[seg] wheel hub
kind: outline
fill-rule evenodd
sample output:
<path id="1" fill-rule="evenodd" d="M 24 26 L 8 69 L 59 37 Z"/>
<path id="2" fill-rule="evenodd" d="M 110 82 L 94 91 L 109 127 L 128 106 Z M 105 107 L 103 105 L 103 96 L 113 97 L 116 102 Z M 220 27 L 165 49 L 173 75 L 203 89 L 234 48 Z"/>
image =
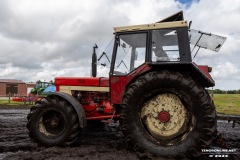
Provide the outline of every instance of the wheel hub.
<path id="1" fill-rule="evenodd" d="M 59 123 L 59 119 L 55 117 L 48 120 L 50 121 L 48 122 L 50 127 L 55 128 L 57 127 Z"/>
<path id="2" fill-rule="evenodd" d="M 180 100 L 177 95 L 170 93 L 163 93 L 165 94 L 160 94 L 154 97 L 145 103 L 144 104 L 141 111 L 141 119 L 143 123 L 146 127 L 150 134 L 155 138 L 159 140 L 166 140 L 171 139 L 185 132 L 186 132 L 188 123 L 190 119 L 188 115 L 188 111 L 187 110 Z"/>
<path id="3" fill-rule="evenodd" d="M 39 131 L 45 135 L 45 136 L 50 137 L 56 137 L 61 134 L 64 130 L 65 127 L 63 123 L 63 115 L 59 112 L 56 110 L 48 110 L 50 111 L 46 111 L 42 116 L 39 121 Z"/>
<path id="4" fill-rule="evenodd" d="M 165 111 L 161 111 L 158 115 L 158 118 L 161 122 L 165 123 L 169 121 L 170 120 L 170 116 L 169 112 Z"/>

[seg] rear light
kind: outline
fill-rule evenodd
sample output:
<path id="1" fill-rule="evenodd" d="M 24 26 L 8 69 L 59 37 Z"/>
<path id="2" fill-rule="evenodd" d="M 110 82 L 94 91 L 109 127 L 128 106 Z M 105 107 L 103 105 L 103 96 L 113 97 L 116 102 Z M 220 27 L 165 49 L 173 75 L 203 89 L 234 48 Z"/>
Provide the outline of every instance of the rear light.
<path id="1" fill-rule="evenodd" d="M 209 73 L 212 72 L 212 67 L 208 67 L 208 71 Z"/>

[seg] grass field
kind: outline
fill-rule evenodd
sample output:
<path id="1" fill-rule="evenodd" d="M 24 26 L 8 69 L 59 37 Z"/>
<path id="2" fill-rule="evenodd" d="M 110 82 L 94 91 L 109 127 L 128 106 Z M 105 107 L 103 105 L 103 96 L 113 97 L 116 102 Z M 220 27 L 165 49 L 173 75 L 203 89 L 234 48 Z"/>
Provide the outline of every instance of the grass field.
<path id="1" fill-rule="evenodd" d="M 240 115 L 240 94 L 214 94 L 213 98 L 215 106 L 216 107 L 217 113 L 225 114 Z M 32 106 L 32 104 L 21 102 L 10 101 L 10 104 L 8 100 L 0 100 L 0 105 L 5 105 L 10 107 L 19 106 L 24 106 L 28 107 Z"/>
<path id="2" fill-rule="evenodd" d="M 0 104 L 10 105 L 13 106 L 18 105 L 22 105 L 25 103 L 23 102 L 18 102 L 10 100 L 10 102 L 9 104 L 9 100 L 0 100 Z"/>
<path id="3" fill-rule="evenodd" d="M 25 102 L 19 102 L 10 100 L 10 102 L 9 104 L 9 100 L 1 100 L 0 98 L 0 109 L 8 109 L 6 108 L 14 109 L 29 108 L 34 104 L 29 104 L 29 102 L 23 103 Z"/>
<path id="4" fill-rule="evenodd" d="M 240 94 L 214 94 L 213 98 L 216 109 L 218 113 L 228 114 L 239 115 L 240 115 Z"/>

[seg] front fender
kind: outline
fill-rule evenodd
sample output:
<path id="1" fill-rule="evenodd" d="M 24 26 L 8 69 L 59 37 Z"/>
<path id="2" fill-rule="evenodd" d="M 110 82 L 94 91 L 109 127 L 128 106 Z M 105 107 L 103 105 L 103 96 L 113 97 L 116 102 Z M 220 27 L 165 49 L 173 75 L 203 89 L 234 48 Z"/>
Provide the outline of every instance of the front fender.
<path id="1" fill-rule="evenodd" d="M 80 127 L 83 128 L 85 127 L 87 123 L 86 122 L 86 117 L 85 112 L 81 104 L 72 96 L 68 94 L 61 92 L 54 92 L 52 93 L 46 97 L 53 95 L 57 96 L 58 97 L 65 99 L 67 101 L 72 105 L 78 116 Z"/>

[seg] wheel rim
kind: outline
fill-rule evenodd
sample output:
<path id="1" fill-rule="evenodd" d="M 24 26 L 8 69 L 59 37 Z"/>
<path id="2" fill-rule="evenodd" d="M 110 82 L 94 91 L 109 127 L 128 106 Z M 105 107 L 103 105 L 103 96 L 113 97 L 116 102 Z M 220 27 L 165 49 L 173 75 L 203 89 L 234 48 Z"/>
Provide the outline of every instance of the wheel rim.
<path id="1" fill-rule="evenodd" d="M 49 110 L 51 111 L 47 111 L 40 117 L 39 122 L 39 131 L 47 137 L 52 138 L 57 137 L 63 133 L 65 127 L 64 123 L 64 119 L 63 114 L 56 110 Z"/>
<path id="2" fill-rule="evenodd" d="M 190 118 L 189 114 L 186 108 L 181 101 L 177 95 L 170 93 L 163 93 L 165 94 L 160 94 L 154 97 L 145 103 L 144 104 L 141 111 L 141 118 L 142 122 L 147 129 L 150 134 L 150 135 L 159 140 L 168 140 L 173 139 L 187 131 L 188 129 L 187 125 L 189 124 Z"/>

